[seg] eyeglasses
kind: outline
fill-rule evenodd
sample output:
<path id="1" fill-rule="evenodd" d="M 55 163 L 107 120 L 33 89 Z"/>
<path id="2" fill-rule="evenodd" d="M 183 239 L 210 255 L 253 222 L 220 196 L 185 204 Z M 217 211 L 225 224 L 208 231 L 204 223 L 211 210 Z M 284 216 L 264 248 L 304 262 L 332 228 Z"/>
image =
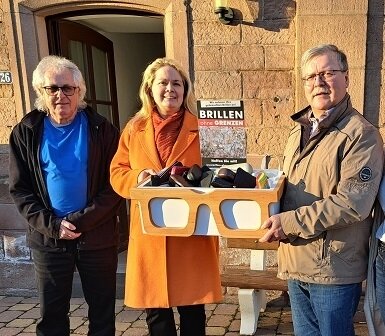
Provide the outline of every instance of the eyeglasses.
<path id="1" fill-rule="evenodd" d="M 325 70 L 325 71 L 309 75 L 302 78 L 303 82 L 304 80 L 305 85 L 310 86 L 314 84 L 316 80 L 317 76 L 323 81 L 325 82 L 329 82 L 333 81 L 334 78 L 338 72 L 345 72 L 348 70 Z"/>
<path id="2" fill-rule="evenodd" d="M 61 87 L 57 86 L 47 86 L 43 87 L 48 95 L 51 96 L 55 96 L 58 92 L 60 89 L 65 96 L 70 96 L 74 95 L 75 91 L 78 87 L 70 86 L 66 85 Z"/>

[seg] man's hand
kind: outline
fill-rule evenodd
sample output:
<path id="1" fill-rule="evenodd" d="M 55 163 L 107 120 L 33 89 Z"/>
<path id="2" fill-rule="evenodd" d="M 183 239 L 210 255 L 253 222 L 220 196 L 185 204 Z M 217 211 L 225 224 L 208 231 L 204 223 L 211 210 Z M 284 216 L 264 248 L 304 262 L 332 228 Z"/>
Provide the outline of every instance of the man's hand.
<path id="1" fill-rule="evenodd" d="M 271 242 L 286 239 L 287 237 L 283 231 L 279 215 L 273 215 L 265 221 L 261 227 L 263 229 L 269 229 L 267 233 L 261 238 L 260 237 L 259 242 Z"/>
<path id="2" fill-rule="evenodd" d="M 72 232 L 77 229 L 76 228 L 73 224 L 63 219 L 61 222 L 59 233 L 59 239 L 60 239 L 72 240 L 77 238 L 82 234 L 80 233 Z"/>

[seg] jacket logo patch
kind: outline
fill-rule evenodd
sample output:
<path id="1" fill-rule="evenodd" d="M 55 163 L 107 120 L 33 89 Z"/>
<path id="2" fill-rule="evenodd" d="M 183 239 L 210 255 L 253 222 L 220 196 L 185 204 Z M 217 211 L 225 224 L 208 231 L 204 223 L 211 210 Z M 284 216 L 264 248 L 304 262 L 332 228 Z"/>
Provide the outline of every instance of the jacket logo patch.
<path id="1" fill-rule="evenodd" d="M 370 180 L 372 176 L 372 170 L 368 167 L 363 167 L 359 173 L 359 178 L 360 176 L 361 181 L 366 182 Z"/>

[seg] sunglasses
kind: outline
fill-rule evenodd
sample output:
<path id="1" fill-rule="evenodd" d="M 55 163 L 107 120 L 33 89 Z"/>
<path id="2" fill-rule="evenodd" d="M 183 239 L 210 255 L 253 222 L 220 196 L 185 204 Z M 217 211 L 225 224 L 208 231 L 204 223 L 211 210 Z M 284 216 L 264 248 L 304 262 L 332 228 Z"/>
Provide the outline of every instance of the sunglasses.
<path id="1" fill-rule="evenodd" d="M 57 86 L 47 86 L 43 87 L 46 92 L 49 96 L 54 96 L 61 90 L 63 94 L 67 96 L 71 96 L 74 95 L 75 91 L 78 87 L 70 86 L 66 85 L 61 87 Z"/>

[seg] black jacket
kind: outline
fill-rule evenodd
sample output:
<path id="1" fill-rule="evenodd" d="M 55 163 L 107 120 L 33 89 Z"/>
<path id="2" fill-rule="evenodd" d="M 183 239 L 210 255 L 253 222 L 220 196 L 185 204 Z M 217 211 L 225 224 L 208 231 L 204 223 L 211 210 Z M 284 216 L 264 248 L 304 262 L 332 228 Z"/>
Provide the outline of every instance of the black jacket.
<path id="1" fill-rule="evenodd" d="M 33 110 L 25 116 L 13 129 L 10 137 L 9 184 L 10 193 L 20 213 L 28 221 L 27 242 L 29 247 L 41 250 L 52 251 L 65 251 L 68 245 L 74 242 L 59 239 L 59 231 L 62 218 L 56 216 L 51 207 L 39 160 L 40 147 L 45 113 L 37 110 Z M 103 117 L 89 107 L 85 109 L 88 120 L 89 131 L 88 156 L 88 179 L 87 206 L 81 210 L 70 214 L 65 218 L 76 226 L 78 232 L 83 232 L 77 240 L 78 249 L 92 250 L 110 247 L 118 245 L 118 233 L 117 212 L 122 200 L 113 190 L 110 185 L 109 176 L 110 162 L 117 149 L 119 137 L 119 131 Z"/>

